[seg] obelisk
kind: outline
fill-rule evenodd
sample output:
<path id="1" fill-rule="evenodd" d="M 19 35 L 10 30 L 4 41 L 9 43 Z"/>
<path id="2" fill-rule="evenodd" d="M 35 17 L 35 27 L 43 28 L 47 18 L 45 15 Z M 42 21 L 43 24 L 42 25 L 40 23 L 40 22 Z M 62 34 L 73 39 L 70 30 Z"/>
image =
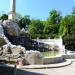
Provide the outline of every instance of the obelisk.
<path id="1" fill-rule="evenodd" d="M 15 21 L 16 19 L 16 10 L 15 12 L 16 6 L 16 0 L 10 0 L 10 7 L 9 12 L 10 10 L 8 17 L 8 19 L 13 20 Z"/>

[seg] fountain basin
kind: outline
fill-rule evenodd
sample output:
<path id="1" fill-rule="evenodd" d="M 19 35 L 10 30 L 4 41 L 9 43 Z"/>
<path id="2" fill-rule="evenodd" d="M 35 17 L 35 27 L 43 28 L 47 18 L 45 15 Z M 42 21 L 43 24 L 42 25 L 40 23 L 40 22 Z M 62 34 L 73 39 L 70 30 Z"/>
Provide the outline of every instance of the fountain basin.
<path id="1" fill-rule="evenodd" d="M 60 54 L 60 55 L 49 57 L 44 57 L 43 62 L 43 64 L 52 64 L 62 62 L 64 61 L 64 59 L 63 55 Z"/>

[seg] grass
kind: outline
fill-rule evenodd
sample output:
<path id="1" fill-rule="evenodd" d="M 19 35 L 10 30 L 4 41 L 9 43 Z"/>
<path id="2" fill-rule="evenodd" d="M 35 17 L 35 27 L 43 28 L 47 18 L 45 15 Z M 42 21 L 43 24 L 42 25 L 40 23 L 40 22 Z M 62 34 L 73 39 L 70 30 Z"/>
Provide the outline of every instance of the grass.
<path id="1" fill-rule="evenodd" d="M 55 56 L 60 52 L 58 51 L 44 51 L 46 52 L 41 52 L 44 57 Z"/>

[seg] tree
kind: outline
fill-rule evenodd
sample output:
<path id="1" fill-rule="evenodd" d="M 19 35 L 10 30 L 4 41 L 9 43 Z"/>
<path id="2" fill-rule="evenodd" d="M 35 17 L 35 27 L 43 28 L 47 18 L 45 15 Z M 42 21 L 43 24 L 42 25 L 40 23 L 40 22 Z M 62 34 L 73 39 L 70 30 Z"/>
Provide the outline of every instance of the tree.
<path id="1" fill-rule="evenodd" d="M 25 26 L 30 24 L 30 17 L 27 15 L 23 17 L 20 19 L 19 18 L 18 24 L 21 29 L 27 27 Z"/>
<path id="2" fill-rule="evenodd" d="M 35 37 L 36 38 L 37 37 L 41 37 L 41 34 L 43 34 L 44 25 L 43 24 L 40 20 L 31 20 L 31 22 L 28 29 L 29 31 L 29 33 L 33 39 Z"/>
<path id="3" fill-rule="evenodd" d="M 2 20 L 3 21 L 8 19 L 8 15 L 7 14 L 3 14 L 0 16 L 0 20 Z"/>
<path id="4" fill-rule="evenodd" d="M 71 50 L 75 50 L 75 7 L 72 12 L 73 13 L 64 17 L 64 24 L 67 30 L 66 33 L 67 34 L 63 36 L 63 39 L 66 49 Z"/>
<path id="5" fill-rule="evenodd" d="M 57 10 L 53 10 L 49 12 L 49 15 L 48 20 L 50 20 L 51 24 L 53 24 L 60 23 L 60 22 L 62 18 L 62 16 L 60 16 L 60 12 L 57 11 Z"/>
<path id="6" fill-rule="evenodd" d="M 72 11 L 72 15 L 75 16 L 75 6 L 74 6 Z"/>
<path id="7" fill-rule="evenodd" d="M 69 35 L 69 34 L 65 36 L 64 35 L 63 40 L 64 44 L 66 48 L 66 49 L 70 50 L 75 51 L 75 35 Z"/>
<path id="8" fill-rule="evenodd" d="M 51 26 L 49 25 L 45 25 L 44 30 L 45 35 L 46 34 L 50 34 L 52 31 L 51 30 Z"/>
<path id="9" fill-rule="evenodd" d="M 52 37 L 57 37 L 59 33 L 60 21 L 62 20 L 62 16 L 60 14 L 57 10 L 53 10 L 49 12 L 49 16 L 47 21 L 49 26 L 50 26 L 49 30 L 51 30 L 50 35 L 51 33 Z"/>
<path id="10" fill-rule="evenodd" d="M 64 23 L 67 29 L 67 34 L 73 35 L 72 34 L 73 29 L 75 31 L 74 27 L 75 29 L 75 16 L 70 15 L 66 15 L 68 16 L 65 16 L 64 21 Z"/>
<path id="11" fill-rule="evenodd" d="M 61 20 L 59 30 L 59 36 L 63 37 L 66 33 L 67 31 L 67 29 L 66 29 L 64 20 Z"/>

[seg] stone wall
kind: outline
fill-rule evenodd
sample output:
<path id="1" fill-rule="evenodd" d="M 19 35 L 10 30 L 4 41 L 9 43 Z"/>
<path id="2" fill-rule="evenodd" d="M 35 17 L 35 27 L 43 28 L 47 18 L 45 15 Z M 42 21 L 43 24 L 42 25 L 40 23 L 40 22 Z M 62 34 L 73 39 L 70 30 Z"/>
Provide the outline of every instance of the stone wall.
<path id="1" fill-rule="evenodd" d="M 75 54 L 65 54 L 63 55 L 64 59 L 75 59 Z"/>
<path id="2" fill-rule="evenodd" d="M 64 60 L 63 55 L 57 55 L 59 56 L 51 57 L 45 57 L 43 60 L 44 64 L 50 64 L 62 62 Z"/>
<path id="3" fill-rule="evenodd" d="M 58 46 L 61 51 L 64 52 L 65 50 L 65 46 L 63 45 L 63 41 L 61 37 L 57 39 L 49 39 L 51 38 L 47 39 L 40 39 L 36 38 L 38 39 L 34 39 L 32 40 L 39 42 L 37 43 L 42 43 L 53 46 Z"/>

